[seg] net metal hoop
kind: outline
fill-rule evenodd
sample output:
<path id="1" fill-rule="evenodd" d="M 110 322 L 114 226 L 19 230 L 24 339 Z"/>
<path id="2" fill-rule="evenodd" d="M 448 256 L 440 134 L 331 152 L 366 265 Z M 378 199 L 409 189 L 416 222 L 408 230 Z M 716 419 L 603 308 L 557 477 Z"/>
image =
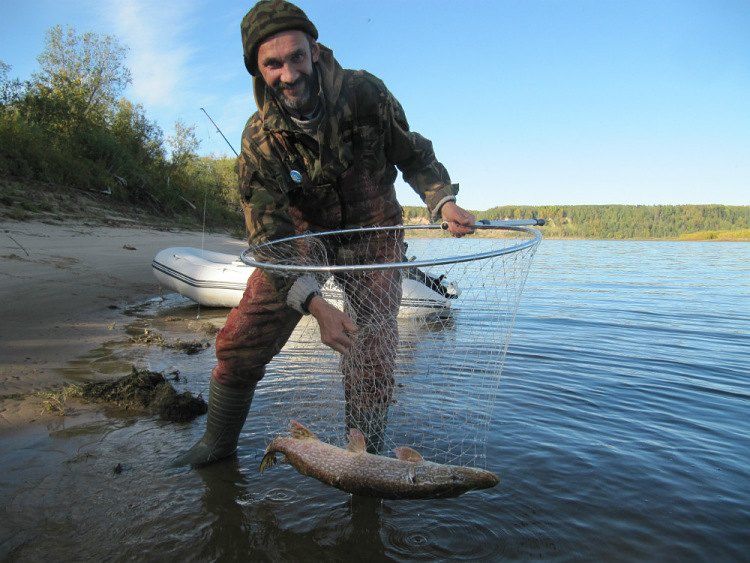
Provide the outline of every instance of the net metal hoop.
<path id="1" fill-rule="evenodd" d="M 326 273 L 385 270 L 402 268 L 434 266 L 475 261 L 513 253 L 535 246 L 541 241 L 542 236 L 539 230 L 524 225 L 513 225 L 511 220 L 505 224 L 476 225 L 476 230 L 501 230 L 522 232 L 532 235 L 529 239 L 517 244 L 486 252 L 427 260 L 417 260 L 375 264 L 335 265 L 308 265 L 278 264 L 256 260 L 253 255 L 258 251 L 272 248 L 276 245 L 302 239 L 375 232 L 418 230 L 443 230 L 440 224 L 381 226 L 304 233 L 271 241 L 247 248 L 240 256 L 242 262 L 249 266 L 275 271 L 301 273 Z"/>

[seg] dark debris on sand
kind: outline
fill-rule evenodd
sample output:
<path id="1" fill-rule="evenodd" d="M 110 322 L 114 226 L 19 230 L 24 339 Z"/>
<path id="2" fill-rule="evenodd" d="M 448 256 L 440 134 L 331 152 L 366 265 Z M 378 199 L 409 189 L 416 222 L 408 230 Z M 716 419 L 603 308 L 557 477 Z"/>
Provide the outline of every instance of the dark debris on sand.
<path id="1" fill-rule="evenodd" d="M 178 394 L 172 385 L 162 373 L 145 370 L 139 370 L 133 367 L 132 373 L 115 381 L 87 383 L 81 386 L 81 397 L 88 400 L 111 403 L 127 410 L 134 410 L 145 411 L 159 415 L 162 419 L 175 422 L 182 422 L 189 421 L 207 412 L 207 403 L 200 397 L 195 397 L 188 391 Z"/>
<path id="2" fill-rule="evenodd" d="M 130 338 L 132 342 L 136 343 L 149 345 L 154 344 L 166 348 L 179 350 L 184 352 L 189 355 L 196 354 L 210 347 L 210 342 L 197 340 L 189 341 L 184 341 L 179 339 L 173 342 L 168 342 L 163 335 L 147 328 L 142 333 Z"/>

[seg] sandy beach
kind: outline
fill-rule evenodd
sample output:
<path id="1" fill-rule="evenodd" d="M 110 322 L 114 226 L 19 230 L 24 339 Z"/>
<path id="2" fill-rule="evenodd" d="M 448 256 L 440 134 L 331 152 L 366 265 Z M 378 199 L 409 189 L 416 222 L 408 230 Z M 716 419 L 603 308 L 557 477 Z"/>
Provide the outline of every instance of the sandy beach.
<path id="1" fill-rule="evenodd" d="M 160 249 L 172 246 L 191 246 L 238 254 L 247 244 L 223 234 L 204 234 L 197 232 L 118 226 L 114 227 L 79 223 L 53 224 L 34 221 L 21 222 L 5 220 L 0 222 L 0 349 L 0 433 L 40 417 L 38 405 L 28 398 L 36 392 L 59 386 L 65 381 L 60 371 L 67 363 L 107 341 L 121 335 L 126 319 L 123 313 L 124 307 L 162 293 L 151 271 L 151 260 Z"/>

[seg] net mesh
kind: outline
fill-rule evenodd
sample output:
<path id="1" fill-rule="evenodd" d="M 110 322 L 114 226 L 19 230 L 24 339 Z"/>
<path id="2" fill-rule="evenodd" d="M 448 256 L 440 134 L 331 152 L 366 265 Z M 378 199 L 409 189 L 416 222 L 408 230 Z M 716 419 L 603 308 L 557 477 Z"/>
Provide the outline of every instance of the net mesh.
<path id="1" fill-rule="evenodd" d="M 284 348 L 268 367 L 266 378 L 257 393 L 266 393 L 271 406 L 266 429 L 270 438 L 288 426 L 290 418 L 299 420 L 326 442 L 344 446 L 348 427 L 357 427 L 364 433 L 369 451 L 384 453 L 406 444 L 431 461 L 486 467 L 486 441 L 498 395 L 500 378 L 520 297 L 537 243 L 499 256 L 418 268 L 408 262 L 413 256 L 422 261 L 492 252 L 530 242 L 534 234 L 524 231 L 486 230 L 479 236 L 458 239 L 445 235 L 439 238 L 415 238 L 407 229 L 342 235 L 311 236 L 258 249 L 253 253 L 258 261 L 300 266 L 291 272 L 270 271 L 275 275 L 296 277 L 310 273 L 305 267 L 403 263 L 399 268 L 379 270 L 346 269 L 335 273 L 315 273 L 325 298 L 350 316 L 359 330 L 350 336 L 355 344 L 343 355 L 322 344 L 318 324 L 312 316 L 304 316 Z"/>

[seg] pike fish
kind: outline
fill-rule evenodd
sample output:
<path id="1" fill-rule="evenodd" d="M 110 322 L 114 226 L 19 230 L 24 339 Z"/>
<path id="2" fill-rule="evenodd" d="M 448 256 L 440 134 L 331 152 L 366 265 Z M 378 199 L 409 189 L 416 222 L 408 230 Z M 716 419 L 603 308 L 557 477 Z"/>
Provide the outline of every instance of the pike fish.
<path id="1" fill-rule="evenodd" d="M 351 429 L 348 436 L 349 443 L 346 449 L 334 446 L 321 441 L 310 431 L 297 421 L 290 421 L 290 436 L 275 437 L 268 446 L 260 465 L 260 472 L 276 464 L 276 453 L 282 453 L 290 464 L 303 475 L 313 477 L 326 484 L 355 495 L 366 496 L 388 499 L 419 499 L 456 497 L 468 491 L 493 487 L 500 481 L 493 472 L 463 466 L 447 465 L 425 461 L 419 453 L 408 447 L 395 448 L 396 459 L 366 452 L 364 435 L 357 429 Z"/>

